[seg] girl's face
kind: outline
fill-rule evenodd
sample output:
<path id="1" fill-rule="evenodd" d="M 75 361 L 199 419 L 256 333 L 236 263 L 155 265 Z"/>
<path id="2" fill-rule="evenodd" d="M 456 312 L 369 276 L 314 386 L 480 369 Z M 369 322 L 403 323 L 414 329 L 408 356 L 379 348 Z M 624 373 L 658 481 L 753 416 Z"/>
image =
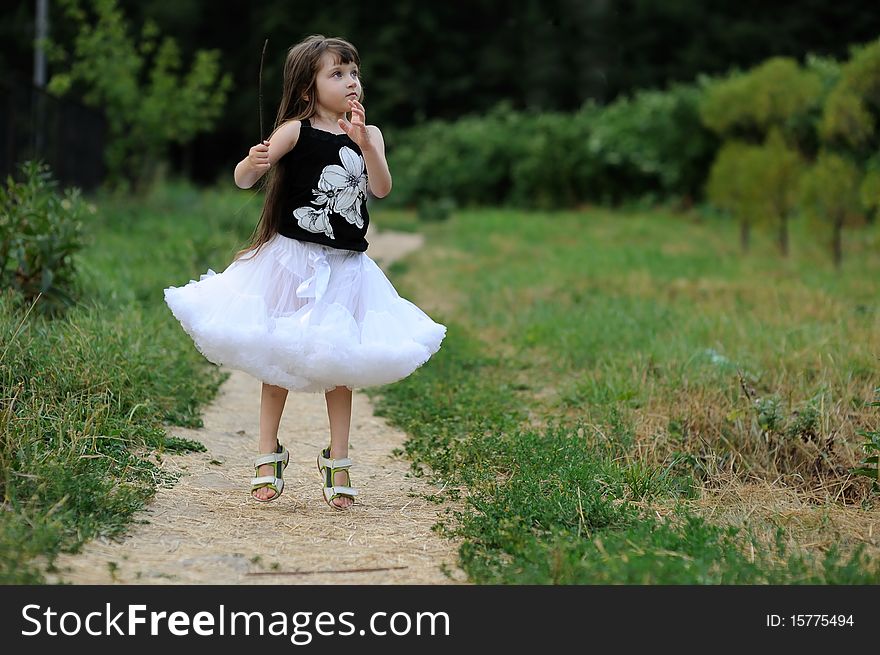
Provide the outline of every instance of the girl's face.
<path id="1" fill-rule="evenodd" d="M 337 113 L 344 113 L 349 111 L 349 99 L 360 100 L 362 88 L 357 65 L 353 62 L 346 64 L 342 63 L 334 52 L 324 52 L 315 82 L 318 103 L 329 111 Z"/>

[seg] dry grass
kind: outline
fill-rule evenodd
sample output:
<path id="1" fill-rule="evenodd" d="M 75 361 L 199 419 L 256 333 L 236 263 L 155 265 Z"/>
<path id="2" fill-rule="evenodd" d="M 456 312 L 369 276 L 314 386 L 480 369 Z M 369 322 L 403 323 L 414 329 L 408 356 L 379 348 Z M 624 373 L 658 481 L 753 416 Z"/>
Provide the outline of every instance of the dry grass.
<path id="1" fill-rule="evenodd" d="M 880 505 L 869 509 L 852 504 L 844 504 L 823 494 L 809 494 L 793 488 L 762 480 L 743 481 L 737 478 L 717 476 L 712 487 L 703 487 L 698 499 L 686 504 L 695 512 L 713 522 L 748 528 L 770 551 L 778 528 L 784 529 L 786 546 L 793 551 L 823 552 L 833 545 L 848 553 L 858 545 L 864 545 L 866 554 L 873 559 L 880 557 Z"/>

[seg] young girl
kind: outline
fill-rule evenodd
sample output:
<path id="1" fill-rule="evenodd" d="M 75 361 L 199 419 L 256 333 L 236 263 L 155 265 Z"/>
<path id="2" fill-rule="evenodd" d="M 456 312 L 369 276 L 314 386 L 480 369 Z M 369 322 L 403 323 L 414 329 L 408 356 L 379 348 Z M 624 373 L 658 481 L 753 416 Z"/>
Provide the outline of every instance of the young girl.
<path id="1" fill-rule="evenodd" d="M 249 189 L 268 171 L 268 185 L 261 217 L 251 242 L 222 273 L 209 272 L 181 288 L 165 288 L 165 301 L 203 355 L 212 362 L 243 370 L 262 380 L 259 452 L 251 485 L 252 497 L 261 502 L 276 500 L 284 490 L 283 473 L 290 455 L 276 437 L 288 391 L 324 392 L 330 425 L 330 443 L 317 457 L 325 501 L 336 510 L 350 508 L 358 491 L 350 485 L 348 450 L 352 389 L 390 383 L 408 376 L 437 352 L 447 330 L 401 296 L 366 252 L 368 224 L 367 193 L 384 198 L 393 186 L 380 129 L 366 122 L 358 52 L 345 40 L 314 35 L 289 49 L 284 67 L 283 94 L 271 138 L 253 147 L 233 172 L 237 186 Z"/>

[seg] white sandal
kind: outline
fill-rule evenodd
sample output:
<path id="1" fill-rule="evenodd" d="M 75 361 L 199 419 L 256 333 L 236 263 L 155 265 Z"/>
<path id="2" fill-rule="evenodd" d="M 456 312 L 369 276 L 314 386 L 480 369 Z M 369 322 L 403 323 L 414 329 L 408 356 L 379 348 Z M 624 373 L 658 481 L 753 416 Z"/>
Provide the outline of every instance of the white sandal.
<path id="1" fill-rule="evenodd" d="M 348 509 L 353 506 L 355 498 L 358 494 L 358 490 L 350 486 L 342 486 L 334 485 L 336 471 L 345 471 L 350 485 L 351 481 L 349 470 L 353 464 L 351 459 L 347 458 L 339 459 L 330 459 L 330 448 L 329 446 L 319 453 L 317 460 L 317 465 L 323 479 L 323 495 L 326 502 L 334 509 L 342 511 Z M 342 507 L 331 502 L 338 497 L 349 498 L 353 502 L 347 507 Z"/>
<path id="2" fill-rule="evenodd" d="M 284 488 L 283 471 L 287 466 L 289 462 L 289 452 L 278 441 L 275 452 L 258 456 L 254 461 L 255 475 L 258 475 L 259 467 L 266 464 L 274 464 L 274 468 L 273 475 L 261 476 L 252 478 L 251 483 L 251 496 L 259 502 L 270 502 L 276 500 L 282 493 Z M 272 497 L 264 499 L 259 498 L 253 495 L 255 491 L 262 488 L 269 488 L 275 492 Z"/>

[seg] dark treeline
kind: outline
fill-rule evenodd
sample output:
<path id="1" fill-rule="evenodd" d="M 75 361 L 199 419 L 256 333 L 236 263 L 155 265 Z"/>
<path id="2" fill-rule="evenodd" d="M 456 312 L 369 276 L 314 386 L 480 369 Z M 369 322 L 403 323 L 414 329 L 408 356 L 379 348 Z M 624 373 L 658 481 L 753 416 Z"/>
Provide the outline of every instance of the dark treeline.
<path id="1" fill-rule="evenodd" d="M 434 118 L 453 119 L 464 114 L 480 113 L 506 99 L 514 109 L 575 110 L 591 97 L 602 104 L 638 88 L 662 88 L 670 81 L 691 81 L 698 73 L 722 73 L 733 67 L 745 68 L 773 55 L 790 55 L 802 60 L 807 52 L 845 58 L 849 44 L 869 41 L 880 34 L 880 12 L 867 0 L 801 0 L 793 2 L 702 0 L 524 0 L 516 3 L 493 0 L 435 3 L 413 0 L 305 3 L 288 0 L 266 0 L 256 3 L 203 0 L 120 0 L 120 6 L 137 29 L 148 17 L 177 40 L 185 56 L 204 48 L 220 48 L 226 70 L 232 74 L 235 86 L 217 130 L 174 152 L 174 165 L 196 181 L 212 182 L 232 166 L 259 137 L 257 78 L 263 39 L 270 38 L 263 76 L 264 122 L 271 126 L 279 98 L 282 66 L 287 47 L 310 33 L 341 36 L 352 41 L 361 51 L 369 120 L 387 128 L 401 128 Z M 0 21 L 0 36 L 5 44 L 0 56 L 0 76 L 16 74 L 29 80 L 32 63 L 33 1 L 7 11 L 11 20 Z M 62 42 L 71 40 L 57 2 L 51 2 L 52 36 Z"/>

